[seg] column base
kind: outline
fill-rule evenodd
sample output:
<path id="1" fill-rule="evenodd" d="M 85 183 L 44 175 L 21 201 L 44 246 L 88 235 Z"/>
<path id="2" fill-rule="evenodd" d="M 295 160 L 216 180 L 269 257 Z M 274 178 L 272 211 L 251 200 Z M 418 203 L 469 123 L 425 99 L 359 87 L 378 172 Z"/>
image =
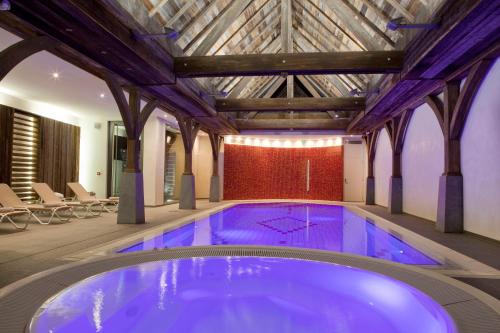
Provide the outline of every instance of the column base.
<path id="1" fill-rule="evenodd" d="M 374 177 L 367 177 L 366 182 L 366 193 L 365 204 L 368 205 L 374 205 L 375 203 L 375 181 Z"/>
<path id="2" fill-rule="evenodd" d="M 142 172 L 124 172 L 121 177 L 120 190 L 120 197 L 118 210 L 117 223 L 120 224 L 145 224 L 144 194 L 143 176 Z"/>
<path id="3" fill-rule="evenodd" d="M 388 209 L 391 214 L 401 214 L 402 212 L 403 198 L 402 177 L 390 177 L 390 181 Z"/>
<path id="4" fill-rule="evenodd" d="M 463 232 L 463 177 L 460 175 L 441 175 L 439 183 L 438 208 L 437 214 L 436 229 L 442 232 L 451 233 L 459 233 Z"/>
<path id="5" fill-rule="evenodd" d="M 210 182 L 210 191 L 209 202 L 219 202 L 221 201 L 220 194 L 220 177 L 218 176 L 212 176 Z"/>
<path id="6" fill-rule="evenodd" d="M 196 209 L 195 185 L 195 178 L 193 174 L 183 174 L 181 180 L 181 189 L 179 201 L 179 209 Z"/>

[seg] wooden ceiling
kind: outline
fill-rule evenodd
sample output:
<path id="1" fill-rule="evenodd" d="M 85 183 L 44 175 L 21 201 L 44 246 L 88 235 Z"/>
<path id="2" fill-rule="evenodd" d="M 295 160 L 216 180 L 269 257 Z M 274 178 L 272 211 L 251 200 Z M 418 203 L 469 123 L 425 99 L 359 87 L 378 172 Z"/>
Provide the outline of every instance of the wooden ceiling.
<path id="1" fill-rule="evenodd" d="M 158 99 L 164 109 L 179 116 L 190 117 L 206 128 L 221 134 L 233 133 L 238 129 L 346 129 L 354 133 L 363 133 L 383 124 L 399 112 L 418 106 L 427 95 L 439 93 L 445 81 L 463 78 L 474 63 L 485 57 L 494 58 L 500 51 L 500 6 L 489 0 L 320 0 L 93 0 L 50 0 L 44 1 L 16 0 L 10 11 L 0 15 L 0 26 L 24 38 L 50 37 L 57 46 L 51 52 L 100 77 L 115 76 L 122 86 L 138 87 L 146 98 Z M 386 30 L 387 21 L 401 17 L 408 23 L 439 22 L 433 30 Z M 163 27 L 171 27 L 180 33 L 177 39 L 156 38 L 152 39 L 137 38 L 141 35 L 162 32 Z M 364 110 L 360 112 L 357 105 L 352 108 L 353 90 L 362 91 Z M 310 97 L 306 107 L 286 99 Z M 232 104 L 231 108 L 220 112 L 221 100 Z M 255 102 L 249 99 L 270 99 L 278 100 Z M 257 56 L 256 69 L 251 63 Z M 227 76 L 221 64 L 228 67 Z M 219 94 L 227 91 L 225 99 Z M 218 62 L 210 67 L 210 61 Z"/>
<path id="2" fill-rule="evenodd" d="M 253 0 L 138 0 L 143 2 L 148 14 L 148 18 L 161 26 L 172 28 L 180 34 L 174 43 L 182 50 L 183 56 L 208 56 L 295 53 L 362 51 L 386 51 L 403 50 L 411 37 L 400 32 L 388 30 L 386 26 L 390 20 L 403 17 L 407 23 L 428 20 L 444 0 Z M 293 91 L 293 78 L 287 83 L 285 76 L 228 76 L 196 79 L 206 89 L 216 95 L 223 94 L 231 98 L 268 98 L 284 87 Z M 318 97 L 351 97 L 354 91 L 366 91 L 380 79 L 381 74 L 371 74 L 367 71 L 355 74 L 305 75 L 297 75 L 296 78 L 307 91 L 309 96 Z M 258 112 L 239 112 L 229 115 L 235 118 L 255 118 L 264 117 Z M 351 120 L 356 114 L 351 112 L 342 114 Z M 331 118 L 338 117 L 332 110 L 329 114 Z M 288 92 L 288 97 L 294 97 L 293 92 Z"/>
<path id="3" fill-rule="evenodd" d="M 183 51 L 185 56 L 252 54 L 290 52 L 296 53 L 313 52 L 400 50 L 407 44 L 407 38 L 401 32 L 388 30 L 386 26 L 389 20 L 402 17 L 408 22 L 428 19 L 443 0 L 286 0 L 236 0 L 142 0 L 147 9 L 150 19 L 158 21 L 162 26 L 169 27 L 179 32 L 176 43 Z M 347 97 L 353 89 L 364 91 L 377 75 L 355 74 L 346 75 L 307 75 L 302 79 L 308 81 L 312 87 L 320 93 L 332 97 Z M 257 96 L 280 79 L 276 77 L 256 76 L 250 79 L 235 76 L 201 80 L 209 90 L 229 93 L 234 98 L 245 98 Z M 292 45 L 287 51 L 283 49 L 283 24 L 287 1 L 292 5 L 289 9 Z"/>

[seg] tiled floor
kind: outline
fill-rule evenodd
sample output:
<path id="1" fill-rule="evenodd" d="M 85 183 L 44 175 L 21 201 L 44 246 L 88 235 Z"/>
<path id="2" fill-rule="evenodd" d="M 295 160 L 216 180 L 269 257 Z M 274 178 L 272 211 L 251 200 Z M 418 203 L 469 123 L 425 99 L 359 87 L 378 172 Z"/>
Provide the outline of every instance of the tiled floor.
<path id="1" fill-rule="evenodd" d="M 497 269 L 500 269 L 500 242 L 484 237 L 470 233 L 455 234 L 449 233 L 442 233 L 436 230 L 434 222 L 410 215 L 406 214 L 389 214 L 386 207 L 360 205 L 360 208 L 364 209 L 390 221 L 406 228 L 434 241 Z M 500 279 L 457 278 L 457 279 L 474 286 L 500 299 Z"/>
<path id="2" fill-rule="evenodd" d="M 191 211 L 180 211 L 177 204 L 173 205 L 147 209 L 146 214 L 148 223 L 144 225 L 116 225 L 116 214 L 105 214 L 101 217 L 82 220 L 74 220 L 69 223 L 43 226 L 36 224 L 31 224 L 28 231 L 22 232 L 14 231 L 9 224 L 0 224 L 0 287 L 38 272 L 66 263 L 62 258 L 74 253 L 83 251 L 89 248 L 101 245 L 134 233 L 142 231 L 194 213 Z M 376 206 L 360 206 L 360 207 L 420 234 L 426 237 L 500 270 L 500 242 L 495 241 L 468 233 L 460 234 L 444 234 L 434 230 L 434 223 L 429 221 L 405 214 L 399 215 L 390 215 L 385 208 Z M 500 299 L 500 279 L 479 279 L 461 278 L 459 279 L 487 292 Z M 220 206 L 202 199 L 198 204 L 198 212 L 204 210 Z"/>
<path id="3" fill-rule="evenodd" d="M 67 256 L 72 253 L 80 252 L 92 247 L 98 246 L 117 239 L 169 222 L 187 215 L 194 214 L 192 210 L 179 210 L 177 204 L 172 205 L 146 209 L 146 218 L 148 223 L 144 225 L 116 225 L 116 214 L 110 213 L 104 214 L 100 217 L 80 220 L 76 219 L 64 224 L 56 223 L 48 225 L 30 224 L 27 231 L 16 231 L 7 223 L 1 223 L 0 228 L 0 288 L 15 281 L 41 271 L 66 263 L 61 257 Z M 199 200 L 197 206 L 199 211 L 216 207 L 219 203 L 210 203 L 206 200 Z"/>

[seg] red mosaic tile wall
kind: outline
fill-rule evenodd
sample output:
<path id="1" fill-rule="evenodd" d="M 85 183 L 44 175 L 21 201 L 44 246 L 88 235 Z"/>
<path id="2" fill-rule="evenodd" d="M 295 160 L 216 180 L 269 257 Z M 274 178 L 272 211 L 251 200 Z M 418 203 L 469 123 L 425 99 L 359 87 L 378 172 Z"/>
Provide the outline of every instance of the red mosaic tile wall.
<path id="1" fill-rule="evenodd" d="M 225 144 L 224 149 L 224 199 L 228 200 L 237 199 L 297 199 L 342 200 L 343 192 L 343 147 L 305 148 L 273 148 Z M 306 192 L 306 168 L 307 160 L 310 160 L 310 191 Z"/>

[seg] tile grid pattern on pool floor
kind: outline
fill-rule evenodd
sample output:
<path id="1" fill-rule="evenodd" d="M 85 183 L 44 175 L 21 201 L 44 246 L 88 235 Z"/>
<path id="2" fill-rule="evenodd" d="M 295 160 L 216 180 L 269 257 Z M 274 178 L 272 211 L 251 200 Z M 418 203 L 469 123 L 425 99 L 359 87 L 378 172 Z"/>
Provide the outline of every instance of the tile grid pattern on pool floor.
<path id="1" fill-rule="evenodd" d="M 405 264 L 428 265 L 438 265 L 440 264 L 398 238 L 342 206 L 300 203 L 253 203 L 251 204 L 239 204 L 170 231 L 166 232 L 122 250 L 118 252 L 129 252 L 176 247 L 214 245 L 255 245 L 284 246 L 315 249 L 349 253 L 384 259 Z"/>

